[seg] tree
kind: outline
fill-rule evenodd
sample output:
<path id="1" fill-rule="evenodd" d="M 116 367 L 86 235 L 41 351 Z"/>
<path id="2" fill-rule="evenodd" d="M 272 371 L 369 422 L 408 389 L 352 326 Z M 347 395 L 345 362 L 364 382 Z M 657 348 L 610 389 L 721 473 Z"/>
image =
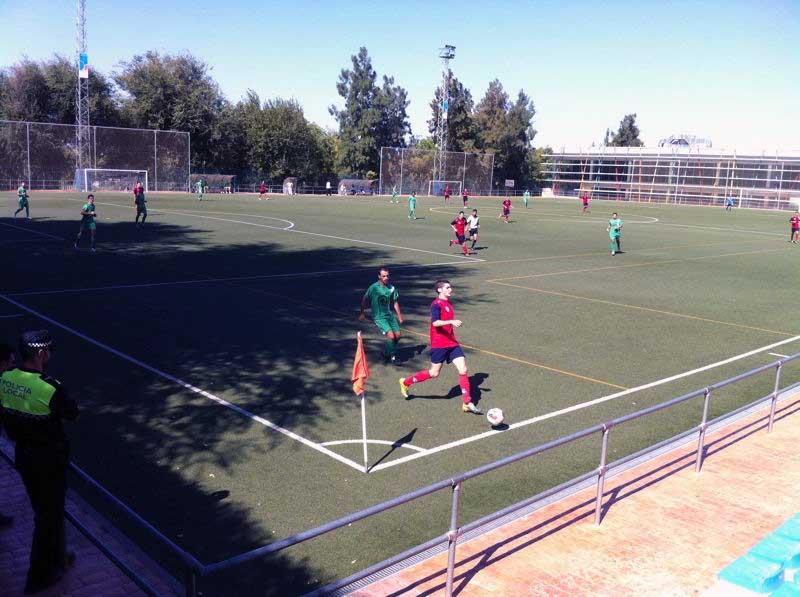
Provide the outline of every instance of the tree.
<path id="1" fill-rule="evenodd" d="M 643 144 L 639 137 L 640 132 L 636 122 L 636 113 L 626 114 L 620 123 L 617 132 L 613 134 L 610 145 L 614 146 L 633 147 L 641 147 Z"/>
<path id="2" fill-rule="evenodd" d="M 474 102 L 470 91 L 450 72 L 448 87 L 449 91 L 447 144 L 448 151 L 473 151 L 477 145 L 476 129 L 472 114 L 474 107 Z M 442 102 L 442 89 L 439 85 L 435 91 L 434 97 L 430 104 L 432 116 L 428 123 L 428 129 L 431 135 L 436 134 Z"/>
<path id="3" fill-rule="evenodd" d="M 490 83 L 485 95 L 476 107 L 474 118 L 477 130 L 478 148 L 495 154 L 494 165 L 494 176 L 495 180 L 513 179 L 523 185 L 531 179 L 529 168 L 528 153 L 532 148 L 532 142 L 536 132 L 531 125 L 535 112 L 534 104 L 521 89 L 513 105 L 498 79 Z"/>
<path id="4" fill-rule="evenodd" d="M 338 167 L 342 173 L 362 177 L 370 170 L 377 171 L 379 167 L 380 151 L 381 146 L 405 146 L 404 137 L 411 132 L 406 111 L 408 104 L 407 93 L 402 87 L 395 85 L 393 77 L 384 77 L 382 88 L 376 84 L 377 77 L 366 48 L 361 46 L 358 54 L 351 57 L 352 69 L 341 69 L 336 89 L 345 102 L 341 110 L 332 104 L 328 110 L 339 122 L 339 157 Z"/>
<path id="5" fill-rule="evenodd" d="M 47 121 L 50 103 L 50 92 L 40 64 L 30 60 L 25 59 L 6 70 L 3 80 L 4 85 L 3 104 L 0 108 L 0 113 L 4 119 L 43 122 Z"/>
<path id="6" fill-rule="evenodd" d="M 192 152 L 192 166 L 199 168 L 215 167 L 213 144 L 215 128 L 219 126 L 220 116 L 228 104 L 217 84 L 210 75 L 208 66 L 202 61 L 189 54 L 161 56 L 158 52 L 150 51 L 143 55 L 138 55 L 126 63 L 122 63 L 121 70 L 114 75 L 114 80 L 126 94 L 122 104 L 123 115 L 131 125 L 137 127 L 187 131 L 191 134 Z"/>

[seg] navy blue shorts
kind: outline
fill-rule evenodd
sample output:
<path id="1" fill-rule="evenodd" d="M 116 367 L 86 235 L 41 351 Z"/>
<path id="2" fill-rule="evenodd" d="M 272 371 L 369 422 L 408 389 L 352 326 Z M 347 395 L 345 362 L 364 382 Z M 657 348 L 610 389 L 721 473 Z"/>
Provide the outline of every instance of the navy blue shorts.
<path id="1" fill-rule="evenodd" d="M 450 347 L 444 348 L 431 348 L 431 361 L 433 364 L 450 363 L 455 359 L 459 357 L 466 357 L 460 345 Z"/>
<path id="2" fill-rule="evenodd" d="M 462 243 L 462 245 L 465 241 L 465 236 L 462 234 L 456 234 L 456 237 L 458 241 L 458 243 Z"/>

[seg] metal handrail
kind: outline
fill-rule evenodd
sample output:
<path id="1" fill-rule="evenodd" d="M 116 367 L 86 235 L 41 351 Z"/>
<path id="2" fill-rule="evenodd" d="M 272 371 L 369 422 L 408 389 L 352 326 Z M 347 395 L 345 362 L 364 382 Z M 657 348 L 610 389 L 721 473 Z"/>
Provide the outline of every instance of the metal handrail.
<path id="1" fill-rule="evenodd" d="M 447 543 L 448 555 L 446 595 L 452 595 L 457 544 L 459 537 L 547 498 L 596 478 L 595 524 L 601 524 L 605 480 L 609 473 L 640 457 L 686 437 L 697 435 L 696 472 L 700 471 L 704 456 L 705 432 L 713 423 L 727 419 L 770 399 L 768 433 L 773 430 L 782 368 L 784 364 L 800 358 L 798 353 L 666 401 L 550 441 L 391 499 L 324 524 L 218 562 L 205 565 L 176 544 L 107 490 L 72 462 L 69 468 L 108 500 L 181 560 L 184 567 L 184 588 L 187 596 L 198 596 L 201 579 L 312 539 L 367 518 L 448 488 L 452 490 L 451 499 L 450 522 L 447 532 L 311 593 L 316 595 L 342 588 L 423 552 Z M 458 524 L 461 490 L 464 482 L 509 465 L 598 433 L 603 434 L 598 467 L 566 482 L 462 526 Z M 703 395 L 703 412 L 701 422 L 695 427 L 610 463 L 607 462 L 607 448 L 611 430 L 619 425 L 660 411 Z M 711 421 L 707 420 L 711 397 L 716 390 L 775 368 L 775 379 L 772 392 Z M 149 594 L 155 594 L 154 589 L 138 576 L 68 512 L 67 518 L 141 588 Z M 800 381 L 782 390 L 788 392 L 800 387 Z M 10 457 L 0 450 L 0 454 L 10 462 Z"/>
<path id="2" fill-rule="evenodd" d="M 446 541 L 448 545 L 448 557 L 446 595 L 452 594 L 456 548 L 458 537 L 485 524 L 499 519 L 547 497 L 596 477 L 597 491 L 595 502 L 595 523 L 600 525 L 604 482 L 608 472 L 632 460 L 680 438 L 698 434 L 698 445 L 695 470 L 699 472 L 703 461 L 705 432 L 710 424 L 707 420 L 712 393 L 721 388 L 772 369 L 776 371 L 773 392 L 733 412 L 737 413 L 769 399 L 771 403 L 768 432 L 772 430 L 779 391 L 780 373 L 783 365 L 800 357 L 798 353 L 703 388 L 551 441 L 471 470 L 407 494 L 392 499 L 309 530 L 231 558 L 204 567 L 201 576 L 219 572 L 252 560 L 258 557 L 276 552 L 347 525 L 449 487 L 453 490 L 449 531 L 425 543 L 325 587 L 324 591 L 334 591 L 391 566 L 407 558 L 439 545 Z M 558 486 L 460 527 L 457 523 L 460 506 L 460 493 L 463 482 L 500 468 L 592 435 L 602 433 L 600 464 L 597 468 Z M 704 397 L 702 421 L 699 425 L 676 436 L 609 464 L 606 462 L 609 433 L 613 428 L 622 424 L 674 406 L 700 396 Z M 733 415 L 728 413 L 715 420 L 722 420 Z M 789 386 L 787 390 L 800 387 L 799 383 Z M 322 588 L 311 595 L 321 594 Z"/>

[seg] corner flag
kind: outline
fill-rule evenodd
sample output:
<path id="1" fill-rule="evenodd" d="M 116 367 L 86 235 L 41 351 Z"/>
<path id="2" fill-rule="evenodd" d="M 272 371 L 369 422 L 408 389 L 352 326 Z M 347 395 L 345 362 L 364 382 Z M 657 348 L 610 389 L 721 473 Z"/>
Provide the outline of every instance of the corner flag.
<path id="1" fill-rule="evenodd" d="M 359 331 L 357 339 L 357 348 L 354 361 L 351 378 L 353 391 L 357 395 L 363 395 L 365 391 L 365 382 L 370 377 L 370 373 L 363 345 L 361 333 Z"/>

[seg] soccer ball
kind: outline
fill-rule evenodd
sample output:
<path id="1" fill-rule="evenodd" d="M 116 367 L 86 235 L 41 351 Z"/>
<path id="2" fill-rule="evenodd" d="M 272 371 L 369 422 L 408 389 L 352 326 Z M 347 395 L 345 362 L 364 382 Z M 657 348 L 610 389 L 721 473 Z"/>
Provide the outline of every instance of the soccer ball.
<path id="1" fill-rule="evenodd" d="M 493 427 L 498 426 L 502 424 L 504 420 L 504 416 L 503 411 L 499 408 L 493 408 L 488 411 L 486 416 L 488 421 Z"/>

